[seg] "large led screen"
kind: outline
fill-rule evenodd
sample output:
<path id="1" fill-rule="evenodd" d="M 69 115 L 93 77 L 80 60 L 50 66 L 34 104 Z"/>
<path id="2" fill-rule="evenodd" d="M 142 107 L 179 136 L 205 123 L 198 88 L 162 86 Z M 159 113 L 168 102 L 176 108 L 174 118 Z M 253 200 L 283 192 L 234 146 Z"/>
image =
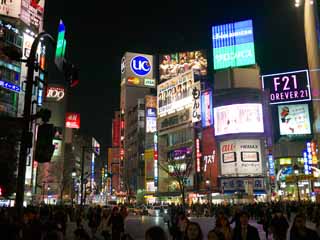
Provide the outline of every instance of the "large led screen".
<path id="1" fill-rule="evenodd" d="M 280 131 L 280 135 L 298 135 L 311 134 L 311 127 L 309 113 L 308 104 L 297 104 L 295 105 L 279 105 L 278 108 L 279 127 Z"/>
<path id="2" fill-rule="evenodd" d="M 220 147 L 221 161 L 220 160 L 221 168 L 221 176 L 229 175 L 236 176 L 240 176 L 257 175 L 262 174 L 262 164 L 261 149 L 260 140 L 252 139 L 237 139 L 233 140 L 225 141 L 220 143 Z"/>
<path id="3" fill-rule="evenodd" d="M 230 67 L 236 67 L 255 64 L 255 59 L 254 40 L 253 31 L 252 20 L 247 20 L 238 22 L 215 26 L 212 27 L 213 52 L 214 60 L 214 70 L 222 69 Z"/>
<path id="4" fill-rule="evenodd" d="M 256 103 L 248 103 L 246 104 L 236 104 L 223 106 L 214 108 L 214 117 L 215 135 L 217 136 L 226 134 L 245 133 L 260 133 L 264 132 L 263 117 L 262 108 L 262 104 Z"/>
<path id="5" fill-rule="evenodd" d="M 158 114 L 160 117 L 167 114 L 172 113 L 176 111 L 182 110 L 185 106 L 189 105 L 191 106 L 193 98 L 192 93 L 193 88 L 192 87 L 194 83 L 194 77 L 193 70 L 189 70 L 189 71 L 182 74 L 161 84 L 159 84 L 157 90 L 158 110 Z"/>
<path id="6" fill-rule="evenodd" d="M 188 52 L 175 53 L 171 54 L 160 55 L 159 63 L 160 63 L 159 67 L 160 83 L 173 78 L 192 69 L 194 70 L 195 79 L 199 79 L 203 78 L 207 76 L 207 57 L 205 51 L 192 51 Z"/>
<path id="7" fill-rule="evenodd" d="M 295 102 L 310 101 L 311 99 L 310 86 L 309 75 L 308 70 L 300 70 L 302 71 L 297 71 L 281 73 L 267 75 L 263 75 L 262 78 L 263 89 L 268 90 L 270 104 L 275 104 Z"/>

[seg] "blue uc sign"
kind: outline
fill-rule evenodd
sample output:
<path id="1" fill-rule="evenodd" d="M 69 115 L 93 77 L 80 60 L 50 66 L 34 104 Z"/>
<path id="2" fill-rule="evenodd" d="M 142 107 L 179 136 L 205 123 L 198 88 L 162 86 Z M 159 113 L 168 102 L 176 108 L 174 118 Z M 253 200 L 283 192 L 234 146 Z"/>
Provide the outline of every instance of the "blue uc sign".
<path id="1" fill-rule="evenodd" d="M 143 76 L 147 75 L 150 71 L 151 69 L 151 65 L 149 61 L 146 57 L 142 56 L 137 56 L 133 58 L 132 59 L 130 65 L 131 69 L 136 75 Z"/>

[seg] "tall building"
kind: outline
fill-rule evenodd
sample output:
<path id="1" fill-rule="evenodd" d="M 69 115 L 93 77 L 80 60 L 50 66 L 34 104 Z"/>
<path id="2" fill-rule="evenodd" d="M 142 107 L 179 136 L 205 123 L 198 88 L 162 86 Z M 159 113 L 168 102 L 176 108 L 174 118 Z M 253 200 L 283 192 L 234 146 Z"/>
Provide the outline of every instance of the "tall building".
<path id="1" fill-rule="evenodd" d="M 154 59 L 152 55 L 126 52 L 122 59 L 121 66 L 121 84 L 120 115 L 121 119 L 120 166 L 120 189 L 130 195 L 132 195 L 138 191 L 137 168 L 142 157 L 137 157 L 137 153 L 132 151 L 137 149 L 132 145 L 134 140 L 132 134 L 137 135 L 138 126 L 144 127 L 143 120 L 138 119 L 137 116 L 144 118 L 144 105 L 142 102 L 145 96 L 150 94 L 156 85 L 154 74 Z M 142 149 L 139 153 L 143 153 Z M 131 127 L 130 123 L 134 124 Z"/>

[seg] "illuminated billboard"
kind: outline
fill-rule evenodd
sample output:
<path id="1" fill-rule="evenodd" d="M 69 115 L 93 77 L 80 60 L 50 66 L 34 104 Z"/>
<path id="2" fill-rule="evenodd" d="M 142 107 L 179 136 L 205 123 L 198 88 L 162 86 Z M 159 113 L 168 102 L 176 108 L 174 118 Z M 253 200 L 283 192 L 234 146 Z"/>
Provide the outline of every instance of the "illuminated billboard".
<path id="1" fill-rule="evenodd" d="M 188 105 L 191 106 L 193 98 L 192 93 L 192 87 L 194 83 L 194 77 L 193 70 L 184 73 L 178 76 L 163 83 L 158 85 L 157 89 L 158 103 L 158 114 L 160 117 L 167 114 L 173 113 L 181 110 Z"/>
<path id="2" fill-rule="evenodd" d="M 254 39 L 252 20 L 246 20 L 222 25 L 214 26 L 212 28 L 213 51 L 214 63 L 214 70 L 222 69 L 232 67 L 237 67 L 241 66 L 252 65 L 256 63 L 255 60 Z"/>
<path id="3" fill-rule="evenodd" d="M 192 158 L 192 148 L 190 147 L 183 147 L 181 148 L 169 151 L 167 154 L 168 161 L 177 161 L 181 160 L 186 161 L 184 160 Z"/>
<path id="4" fill-rule="evenodd" d="M 201 120 L 201 107 L 200 103 L 201 91 L 201 84 L 199 80 L 198 82 L 194 83 L 192 93 L 193 97 L 192 110 L 192 121 L 193 123 L 198 122 Z"/>
<path id="5" fill-rule="evenodd" d="M 168 80 L 178 76 L 178 75 L 186 72 L 192 69 L 194 70 L 195 78 L 196 80 L 205 78 L 207 75 L 207 60 L 206 51 L 196 51 L 184 52 L 168 54 L 160 55 L 159 58 L 159 71 L 160 79 L 159 83 L 161 83 Z"/>
<path id="6" fill-rule="evenodd" d="M 146 132 L 148 133 L 152 133 L 157 131 L 157 112 L 156 108 L 146 108 Z"/>
<path id="7" fill-rule="evenodd" d="M 121 61 L 121 78 L 123 83 L 130 86 L 156 88 L 156 82 L 154 74 L 153 65 L 154 60 L 152 55 L 142 54 L 138 53 L 126 52 Z"/>
<path id="8" fill-rule="evenodd" d="M 310 101 L 311 99 L 310 86 L 309 75 L 308 70 L 300 70 L 302 71 L 297 71 L 267 75 L 263 75 L 262 78 L 263 89 L 267 89 L 269 92 L 269 98 L 270 104 L 275 104 L 295 102 Z"/>
<path id="9" fill-rule="evenodd" d="M 75 113 L 67 112 L 66 115 L 66 122 L 65 127 L 68 128 L 72 128 L 79 129 L 80 127 L 80 115 L 79 113 Z"/>
<path id="10" fill-rule="evenodd" d="M 264 131 L 263 117 L 262 108 L 262 104 L 256 103 L 246 103 L 244 104 L 237 104 L 222 106 L 214 108 L 214 116 L 215 122 L 214 120 L 215 134 L 217 136 L 226 134 L 245 133 L 263 133 Z"/>
<path id="11" fill-rule="evenodd" d="M 65 89 L 62 87 L 56 87 L 50 86 L 47 88 L 46 99 L 48 99 L 53 100 L 58 102 L 59 101 L 63 99 L 65 95 Z"/>
<path id="12" fill-rule="evenodd" d="M 224 141 L 220 143 L 220 155 L 221 175 L 244 176 L 253 175 L 257 175 L 262 174 L 262 164 L 261 147 L 260 140 L 250 139 L 235 139 L 233 140 Z"/>
<path id="13" fill-rule="evenodd" d="M 300 135 L 311 134 L 311 126 L 309 112 L 308 104 L 296 104 L 294 105 L 279 105 L 278 108 L 278 115 L 279 123 L 280 135 Z"/>
<path id="14" fill-rule="evenodd" d="M 120 147 L 120 119 L 113 119 L 112 128 L 113 126 L 112 135 L 112 146 L 115 147 Z"/>
<path id="15" fill-rule="evenodd" d="M 213 113 L 212 96 L 212 92 L 211 90 L 207 90 L 207 91 L 202 92 L 201 97 L 201 112 L 202 126 L 203 128 L 211 126 L 213 123 Z"/>
<path id="16" fill-rule="evenodd" d="M 0 6 L 0 15 L 3 15 L 15 18 L 19 18 L 21 10 L 21 0 L 8 0 L 6 1 L 1 1 Z"/>

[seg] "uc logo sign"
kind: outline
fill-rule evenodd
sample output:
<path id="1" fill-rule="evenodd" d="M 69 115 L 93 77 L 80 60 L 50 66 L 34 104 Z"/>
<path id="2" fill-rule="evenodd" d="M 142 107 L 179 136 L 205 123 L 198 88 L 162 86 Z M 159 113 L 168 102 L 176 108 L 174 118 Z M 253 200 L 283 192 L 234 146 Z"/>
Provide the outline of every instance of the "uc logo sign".
<path id="1" fill-rule="evenodd" d="M 131 69 L 136 75 L 143 76 L 147 75 L 150 71 L 151 69 L 151 65 L 149 61 L 146 57 L 142 56 L 137 56 L 133 58 L 132 59 L 130 65 Z"/>

